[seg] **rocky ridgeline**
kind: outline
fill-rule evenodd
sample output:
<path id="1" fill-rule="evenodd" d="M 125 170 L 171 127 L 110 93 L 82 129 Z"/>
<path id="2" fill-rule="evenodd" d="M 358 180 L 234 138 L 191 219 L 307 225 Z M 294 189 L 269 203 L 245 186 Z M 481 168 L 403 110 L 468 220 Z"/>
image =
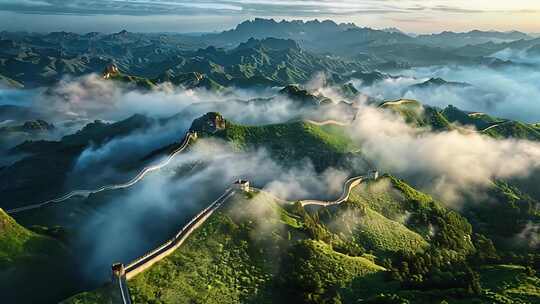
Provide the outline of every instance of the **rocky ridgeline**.
<path id="1" fill-rule="evenodd" d="M 27 121 L 20 125 L 15 125 L 4 127 L 0 127 L 0 132 L 23 132 L 30 133 L 47 132 L 55 130 L 55 126 L 54 125 L 43 120 L 38 119 L 38 120 Z"/>
<path id="2" fill-rule="evenodd" d="M 109 79 L 113 77 L 117 76 L 121 73 L 116 65 L 117 64 L 111 63 L 105 69 L 102 74 L 104 79 Z"/>
<path id="3" fill-rule="evenodd" d="M 286 96 L 292 100 L 301 102 L 303 105 L 310 106 L 316 106 L 324 104 L 331 104 L 333 103 L 331 99 L 326 97 L 321 94 L 315 94 L 307 90 L 302 88 L 297 85 L 289 85 L 280 90 L 280 94 Z"/>
<path id="4" fill-rule="evenodd" d="M 55 129 L 55 126 L 43 120 L 39 120 L 25 122 L 22 126 L 22 129 L 26 131 L 50 131 Z"/>
<path id="5" fill-rule="evenodd" d="M 201 135 L 208 134 L 213 134 L 217 132 L 226 128 L 226 122 L 222 115 L 216 112 L 210 112 L 194 120 L 190 128 L 190 132 L 196 132 Z"/>

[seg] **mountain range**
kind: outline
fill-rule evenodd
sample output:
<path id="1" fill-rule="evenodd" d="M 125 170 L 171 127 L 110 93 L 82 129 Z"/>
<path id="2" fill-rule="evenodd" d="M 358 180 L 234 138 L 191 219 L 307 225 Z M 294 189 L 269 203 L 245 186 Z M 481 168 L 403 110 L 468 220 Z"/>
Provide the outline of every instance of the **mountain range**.
<path id="1" fill-rule="evenodd" d="M 0 32 L 0 302 L 41 304 L 158 303 L 453 304 L 527 304 L 540 302 L 540 165 L 540 122 L 519 119 L 511 113 L 533 111 L 540 39 L 521 32 L 472 31 L 414 35 L 392 28 L 380 30 L 331 21 L 279 21 L 257 18 L 220 33 L 186 34 L 158 33 L 52 33 Z M 469 103 L 451 105 L 460 101 L 463 93 Z"/>
<path id="2" fill-rule="evenodd" d="M 413 37 L 397 31 L 389 31 L 358 27 L 353 24 L 337 24 L 332 21 L 285 21 L 277 22 L 271 19 L 257 19 L 241 23 L 234 29 L 220 33 L 199 35 L 130 33 L 126 31 L 110 34 L 93 33 L 83 34 L 60 32 L 45 34 L 0 32 L 0 75 L 2 82 L 8 85 L 32 87 L 50 85 L 68 75 L 75 76 L 95 72 L 99 73 L 107 64 L 114 63 L 127 74 L 151 79 L 191 78 L 187 73 L 199 73 L 209 78 L 202 86 L 211 87 L 212 81 L 222 85 L 235 85 L 239 86 L 285 84 L 306 81 L 313 71 L 331 73 L 354 72 L 363 68 L 380 70 L 438 64 L 491 65 L 496 64 L 488 57 L 504 49 L 528 50 L 532 54 L 540 43 L 537 39 L 520 32 L 491 32 L 473 31 L 466 33 L 445 32 L 436 34 Z"/>

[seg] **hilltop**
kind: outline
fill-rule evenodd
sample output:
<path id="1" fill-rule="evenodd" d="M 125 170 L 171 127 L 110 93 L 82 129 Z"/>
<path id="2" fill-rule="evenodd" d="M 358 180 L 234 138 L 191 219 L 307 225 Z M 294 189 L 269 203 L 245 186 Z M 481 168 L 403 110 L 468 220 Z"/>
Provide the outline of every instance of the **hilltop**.
<path id="1" fill-rule="evenodd" d="M 289 85 L 281 89 L 279 93 L 288 97 L 292 100 L 298 101 L 302 104 L 306 106 L 318 106 L 322 104 L 331 104 L 332 100 L 320 94 L 316 94 L 312 93 L 307 90 L 303 89 L 296 85 Z"/>
<path id="2" fill-rule="evenodd" d="M 281 163 L 293 165 L 305 158 L 310 160 L 318 171 L 323 171 L 330 167 L 344 165 L 354 149 L 357 150 L 350 138 L 346 135 L 342 126 L 329 125 L 325 126 L 319 126 L 308 122 L 300 121 L 260 126 L 249 126 L 237 124 L 225 119 L 218 113 L 209 113 L 193 122 L 191 129 L 204 138 L 208 136 L 224 139 L 237 149 L 244 150 L 255 150 L 259 148 L 265 148 L 269 151 L 271 156 Z"/>
<path id="3" fill-rule="evenodd" d="M 419 128 L 431 128 L 434 130 L 448 130 L 453 128 L 448 120 L 438 109 L 424 105 L 415 100 L 400 99 L 402 100 L 391 101 L 385 102 L 380 105 L 380 108 L 389 110 L 400 115 L 404 118 L 405 122 Z"/>
<path id="4" fill-rule="evenodd" d="M 430 79 L 422 83 L 416 84 L 409 87 L 410 89 L 414 89 L 421 88 L 419 89 L 430 88 L 446 87 L 453 88 L 462 88 L 471 87 L 471 85 L 466 83 L 460 82 L 450 82 L 445 80 L 441 78 L 430 78 Z"/>

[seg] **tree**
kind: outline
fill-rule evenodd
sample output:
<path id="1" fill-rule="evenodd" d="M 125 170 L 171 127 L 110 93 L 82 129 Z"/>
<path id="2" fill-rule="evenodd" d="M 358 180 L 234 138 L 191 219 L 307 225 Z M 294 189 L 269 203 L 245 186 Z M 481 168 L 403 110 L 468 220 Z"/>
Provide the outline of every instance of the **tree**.
<path id="1" fill-rule="evenodd" d="M 480 275 L 469 267 L 466 268 L 465 278 L 467 286 L 466 288 L 468 293 L 472 295 L 479 295 L 482 293 L 482 289 L 480 281 Z"/>

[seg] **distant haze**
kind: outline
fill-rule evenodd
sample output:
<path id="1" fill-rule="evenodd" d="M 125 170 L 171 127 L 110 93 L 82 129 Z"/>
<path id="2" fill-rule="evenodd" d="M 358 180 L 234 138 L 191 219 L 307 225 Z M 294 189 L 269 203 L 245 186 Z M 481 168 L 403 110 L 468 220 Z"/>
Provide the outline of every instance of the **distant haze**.
<path id="1" fill-rule="evenodd" d="M 246 19 L 257 17 L 272 17 L 278 19 L 330 19 L 340 22 L 353 22 L 360 26 L 367 26 L 375 28 L 397 27 L 406 32 L 438 32 L 446 30 L 459 31 L 466 31 L 474 29 L 489 30 L 518 30 L 526 32 L 540 32 L 540 1 L 532 0 L 499 1 L 483 0 L 435 0 L 429 1 L 407 0 L 340 0 L 336 1 L 322 0 L 129 0 L 92 0 L 88 1 L 72 0 L 0 0 L 0 30 L 51 31 L 61 31 L 88 32 L 92 31 L 113 32 L 123 29 L 142 32 L 204 32 L 225 30 Z"/>

